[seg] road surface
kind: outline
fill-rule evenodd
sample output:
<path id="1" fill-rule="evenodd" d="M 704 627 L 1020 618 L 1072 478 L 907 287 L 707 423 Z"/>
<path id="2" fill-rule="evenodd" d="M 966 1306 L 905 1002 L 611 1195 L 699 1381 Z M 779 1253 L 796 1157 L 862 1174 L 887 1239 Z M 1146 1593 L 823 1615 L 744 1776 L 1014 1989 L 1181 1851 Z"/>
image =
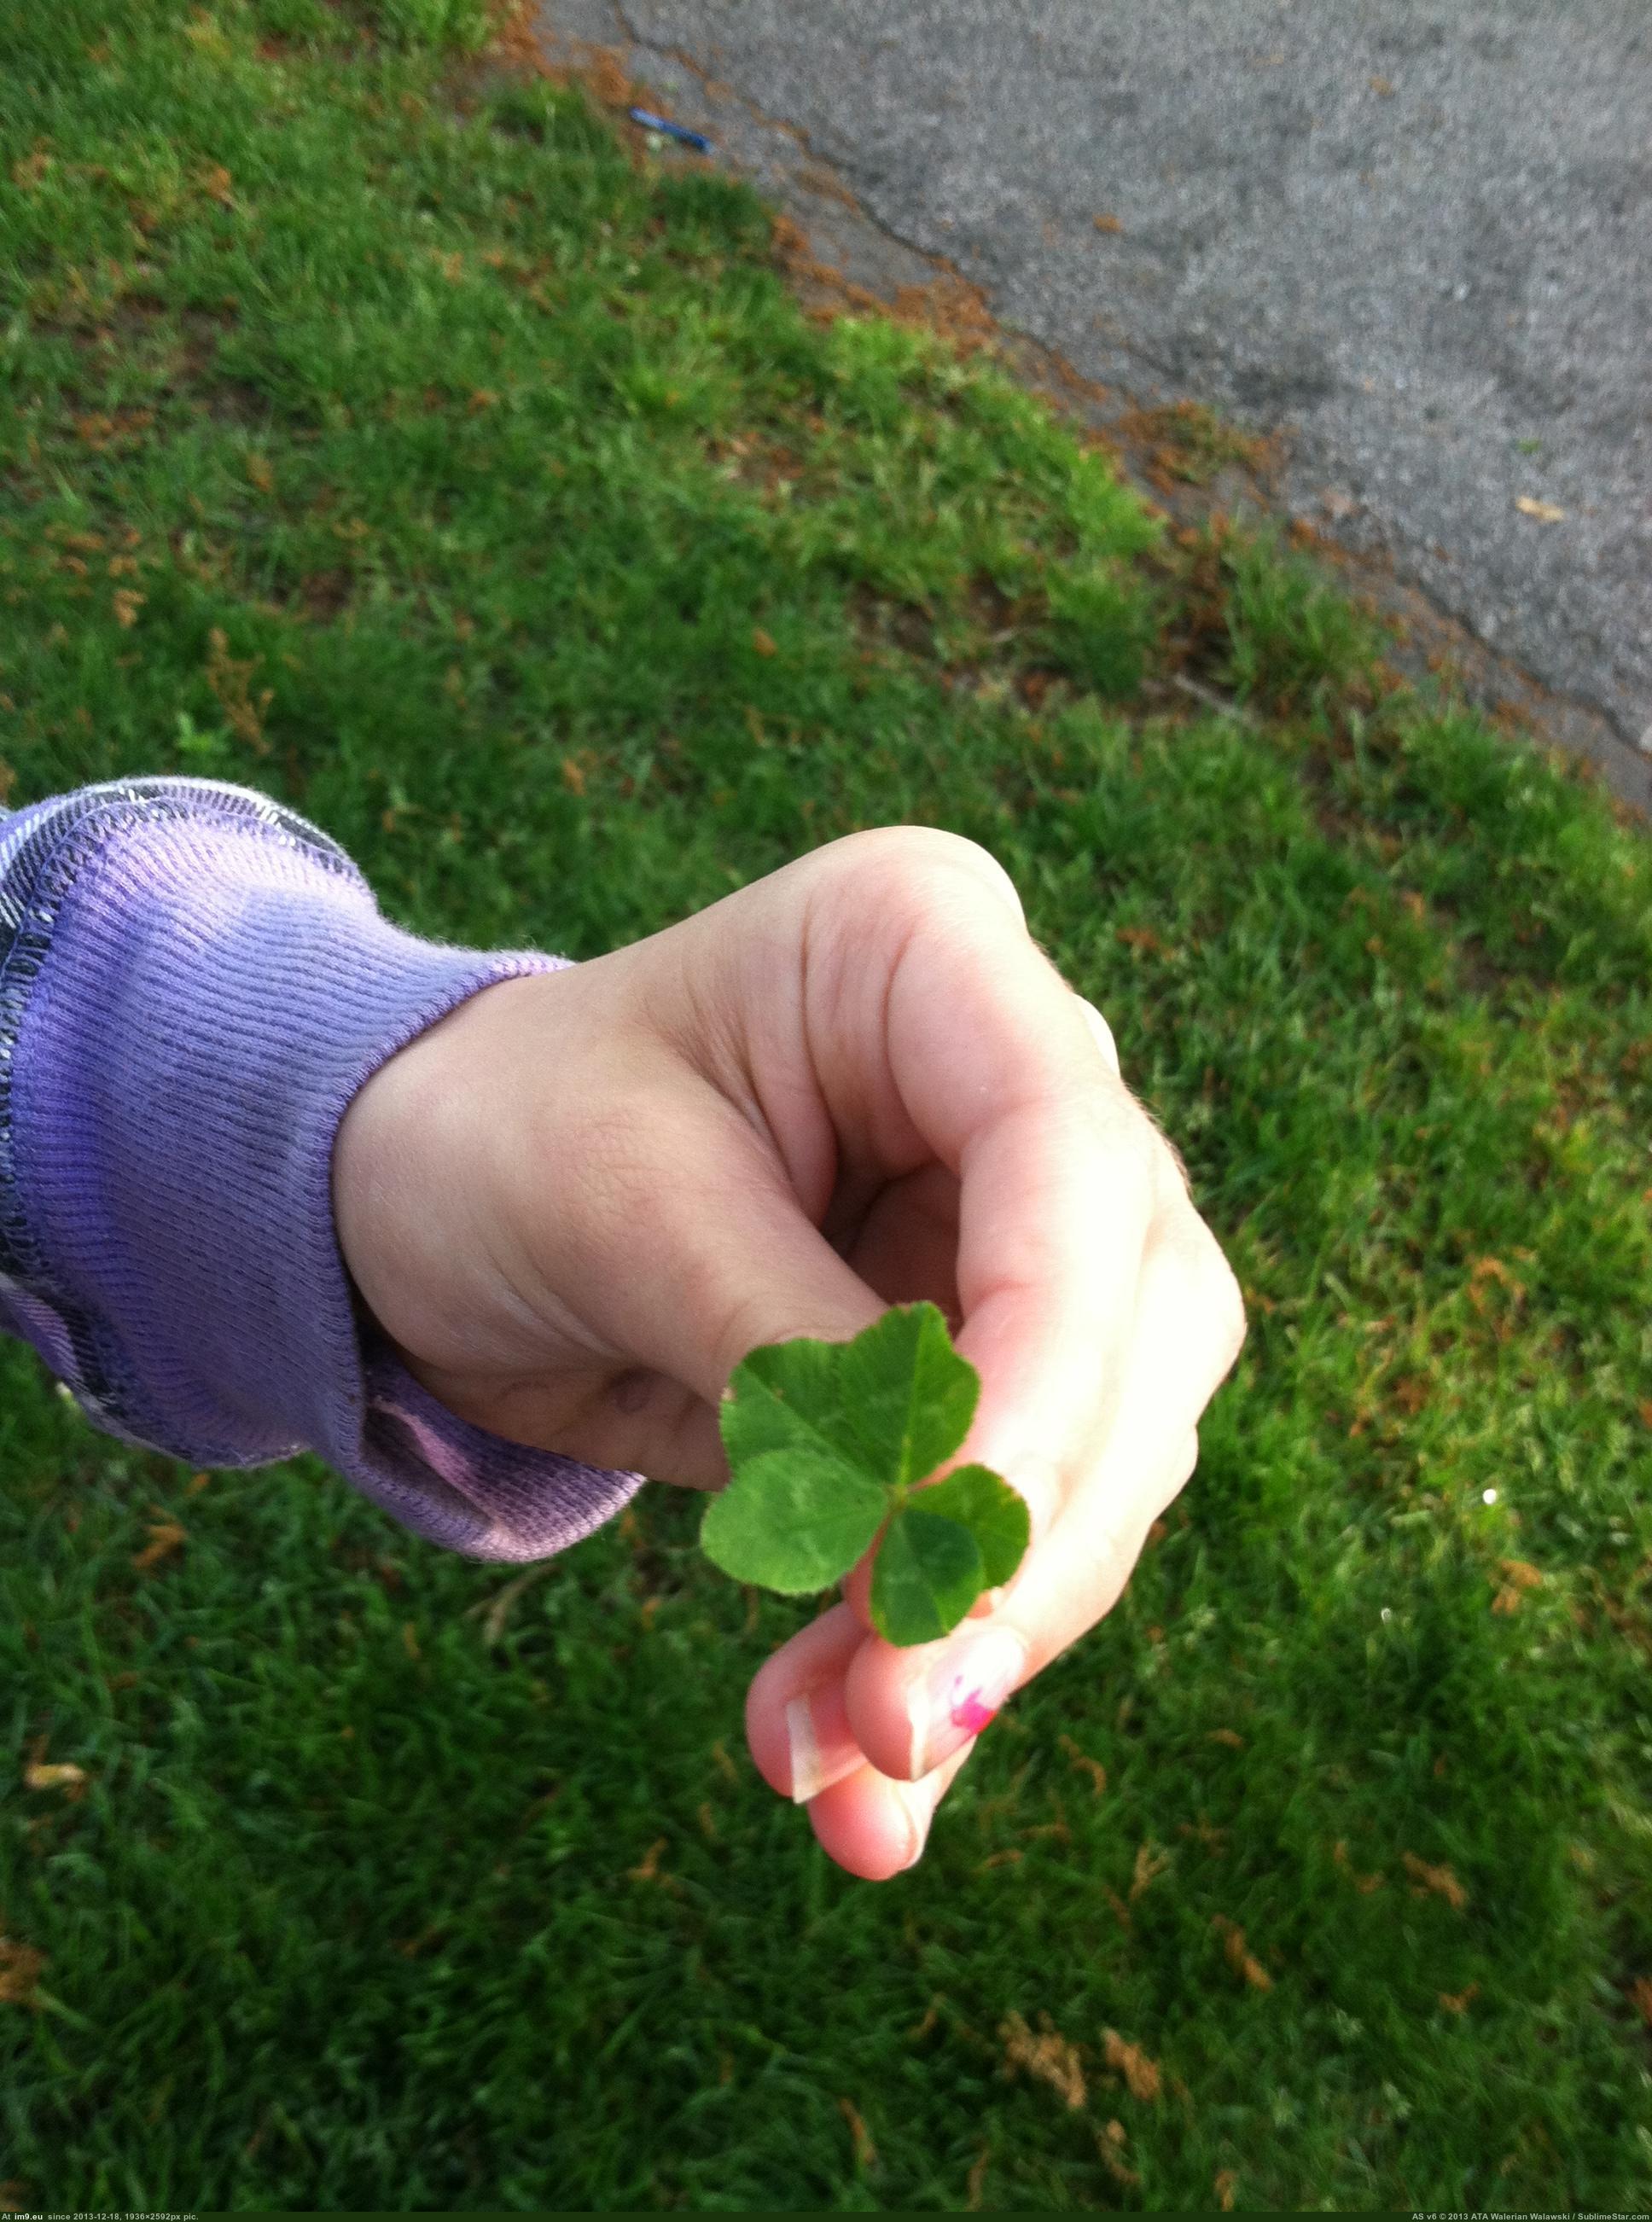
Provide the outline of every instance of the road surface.
<path id="1" fill-rule="evenodd" d="M 1549 738 L 1591 755 L 1620 794 L 1652 803 L 1652 9 L 1641 0 L 544 0 L 541 25 L 555 38 L 608 44 L 680 119 L 711 133 L 721 158 L 796 207 L 800 175 L 842 250 L 845 188 L 890 250 L 946 261 L 981 287 L 996 317 L 1132 404 L 1202 400 L 1246 430 L 1281 436 L 1272 505 L 1410 588 L 1490 653 L 1486 669 L 1538 682 Z"/>

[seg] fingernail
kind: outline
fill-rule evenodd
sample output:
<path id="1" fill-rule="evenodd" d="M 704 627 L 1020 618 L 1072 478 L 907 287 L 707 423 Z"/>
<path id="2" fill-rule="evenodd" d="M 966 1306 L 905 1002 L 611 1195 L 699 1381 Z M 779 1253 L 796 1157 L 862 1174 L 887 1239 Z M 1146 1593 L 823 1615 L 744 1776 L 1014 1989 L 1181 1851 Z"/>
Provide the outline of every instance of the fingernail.
<path id="1" fill-rule="evenodd" d="M 855 1770 L 864 1758 L 850 1729 L 841 1687 L 835 1685 L 801 1692 L 787 1704 L 785 1713 L 790 1755 L 792 1801 L 801 1805 Z"/>
<path id="2" fill-rule="evenodd" d="M 901 1786 L 901 1802 L 906 1812 L 910 1833 L 911 1849 L 896 1872 L 906 1872 L 918 1863 L 923 1855 L 933 1812 L 933 1805 L 919 1785 Z"/>
<path id="3" fill-rule="evenodd" d="M 914 1779 L 925 1776 L 986 1726 L 1026 1672 L 1026 1645 L 1013 1630 L 1000 1629 L 948 1651 L 907 1694 L 911 1734 L 909 1770 Z"/>

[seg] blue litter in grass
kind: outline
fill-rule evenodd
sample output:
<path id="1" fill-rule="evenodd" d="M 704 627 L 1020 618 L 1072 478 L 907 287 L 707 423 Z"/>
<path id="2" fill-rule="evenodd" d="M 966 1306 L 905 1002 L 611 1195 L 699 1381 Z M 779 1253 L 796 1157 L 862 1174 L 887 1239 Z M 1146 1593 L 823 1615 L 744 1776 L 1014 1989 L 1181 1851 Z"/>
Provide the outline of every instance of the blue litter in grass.
<path id="1" fill-rule="evenodd" d="M 713 151 L 711 141 L 702 135 L 639 108 L 632 108 L 629 112 L 631 119 L 646 129 L 662 133 L 675 140 L 708 154 Z"/>

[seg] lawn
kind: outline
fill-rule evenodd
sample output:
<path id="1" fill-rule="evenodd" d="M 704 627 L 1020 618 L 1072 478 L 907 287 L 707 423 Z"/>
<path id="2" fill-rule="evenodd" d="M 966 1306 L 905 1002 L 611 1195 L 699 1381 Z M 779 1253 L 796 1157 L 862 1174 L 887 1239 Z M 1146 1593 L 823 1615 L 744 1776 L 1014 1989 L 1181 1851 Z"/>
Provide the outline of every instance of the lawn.
<path id="1" fill-rule="evenodd" d="M 15 805 L 119 774 L 210 772 L 288 801 L 346 845 L 398 924 L 445 942 L 598 956 L 859 826 L 921 821 L 982 842 L 1014 875 L 1038 939 L 1113 1024 L 1128 1077 L 1175 1139 L 1248 1296 L 1251 1340 L 1203 1426 L 1202 1465 L 1115 1613 L 1005 1710 L 942 1806 L 920 1866 L 883 1886 L 845 1876 L 749 1762 L 740 1711 L 755 1667 L 812 1610 L 729 1583 L 697 1551 L 700 1500 L 666 1487 L 524 1583 L 405 1535 L 317 1461 L 201 1475 L 91 1431 L 26 1345 L 0 1344 L 0 2205 L 91 2209 L 1639 2208 L 1652 2165 L 1652 846 L 1574 771 L 1382 670 L 1383 636 L 1271 534 L 1176 533 L 1120 482 L 1103 449 L 942 336 L 796 305 L 763 204 L 707 162 L 653 154 L 591 97 L 467 54 L 467 3 L 54 0 L 0 27 L 0 782 Z"/>

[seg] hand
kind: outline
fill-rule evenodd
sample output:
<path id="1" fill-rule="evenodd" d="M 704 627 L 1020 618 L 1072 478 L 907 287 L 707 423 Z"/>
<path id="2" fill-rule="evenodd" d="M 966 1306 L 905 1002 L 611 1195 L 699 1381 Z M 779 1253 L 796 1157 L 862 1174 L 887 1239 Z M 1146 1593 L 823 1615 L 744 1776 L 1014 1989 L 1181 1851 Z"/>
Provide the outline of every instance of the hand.
<path id="1" fill-rule="evenodd" d="M 735 1366 L 757 1346 L 803 1335 L 846 1341 L 895 1303 L 932 1300 L 983 1383 L 974 1423 L 954 1462 L 990 1465 L 1028 1498 L 1033 1537 L 1015 1579 L 939 1643 L 901 1649 L 871 1631 L 869 1554 L 844 1582 L 844 1598 L 783 1645 L 755 1676 L 745 1710 L 751 1756 L 775 1790 L 806 1802 L 818 1840 L 847 1872 L 881 1880 L 920 1857 L 933 1813 L 991 1709 L 1093 1627 L 1120 1596 L 1152 1525 L 1197 1464 L 1198 1420 L 1244 1342 L 1243 1301 L 1170 1148 L 1121 1081 L 1109 1031 L 1030 938 L 1013 882 L 985 849 L 937 829 L 892 825 L 836 840 L 653 937 L 576 966 L 482 989 L 387 1061 L 352 1101 L 334 1150 L 334 1197 L 340 1246 L 360 1292 L 413 1377 L 458 1415 L 509 1440 L 702 1491 L 728 1481 L 717 1407 Z M 993 1675 L 970 1661 L 989 1638 Z"/>

